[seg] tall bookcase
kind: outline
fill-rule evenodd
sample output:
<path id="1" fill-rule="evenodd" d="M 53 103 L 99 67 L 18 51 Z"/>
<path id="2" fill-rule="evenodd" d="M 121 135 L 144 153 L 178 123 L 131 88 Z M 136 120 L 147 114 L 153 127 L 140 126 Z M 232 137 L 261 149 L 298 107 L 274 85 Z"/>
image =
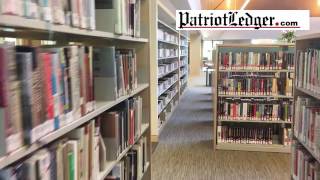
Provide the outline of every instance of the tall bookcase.
<path id="1" fill-rule="evenodd" d="M 157 2 L 150 0 L 140 0 L 140 21 L 141 33 L 140 37 L 135 37 L 124 35 L 119 35 L 112 32 L 108 32 L 100 30 L 89 30 L 81 28 L 47 22 L 36 18 L 27 18 L 15 15 L 0 15 L 1 37 L 21 38 L 23 43 L 20 45 L 36 46 L 41 45 L 40 40 L 54 41 L 57 46 L 67 46 L 71 44 L 91 46 L 99 47 L 104 46 L 114 46 L 118 48 L 129 48 L 135 50 L 137 62 L 137 88 L 124 95 L 119 97 L 114 100 L 109 100 L 95 99 L 96 102 L 94 110 L 79 118 L 74 119 L 73 121 L 47 134 L 32 144 L 26 145 L 4 156 L 0 157 L 0 174 L 5 169 L 22 162 L 45 148 L 47 148 L 58 141 L 65 138 L 70 133 L 74 131 L 78 128 L 96 119 L 100 115 L 106 111 L 110 110 L 130 98 L 139 96 L 142 98 L 143 112 L 141 130 L 141 135 L 133 140 L 133 144 L 129 145 L 119 153 L 116 160 L 111 161 L 107 161 L 104 169 L 99 171 L 98 175 L 91 178 L 96 179 L 104 179 L 129 152 L 135 148 L 134 144 L 138 143 L 142 138 L 146 138 L 147 144 L 143 152 L 146 152 L 148 161 L 144 167 L 144 174 L 138 177 L 141 179 L 151 179 L 151 130 L 150 126 L 151 112 L 151 100 L 150 96 L 151 92 L 150 86 L 151 80 L 150 76 L 152 72 L 150 59 L 152 46 L 151 42 L 155 36 L 151 31 L 156 26 L 155 22 Z M 102 89 L 97 90 L 107 94 L 110 90 Z M 106 147 L 107 151 L 116 147 Z M 7 3 L 5 0 L 0 3 Z M 99 164 L 99 159 L 95 162 Z M 102 17 L 107 19 L 111 17 Z M 0 118 L 0 122 L 4 120 Z M 66 162 L 59 162 L 62 164 Z"/>
<path id="2" fill-rule="evenodd" d="M 295 113 L 293 138 L 294 142 L 292 150 L 292 179 L 296 180 L 303 179 L 311 179 L 315 180 L 320 178 L 320 136 L 320 96 L 319 91 L 320 83 L 320 60 L 319 56 L 320 48 L 320 34 L 312 34 L 304 36 L 297 37 L 296 42 L 295 63 L 297 67 L 295 71 L 296 75 L 295 81 L 294 96 Z"/>
<path id="3" fill-rule="evenodd" d="M 158 124 L 158 132 L 160 135 L 162 128 L 163 130 L 164 125 L 170 117 L 176 106 L 178 102 L 179 98 L 179 82 L 180 76 L 179 78 L 180 73 L 179 50 L 179 32 L 172 28 L 168 25 L 160 20 L 158 20 L 158 60 L 157 58 L 158 64 Z"/>
<path id="4" fill-rule="evenodd" d="M 175 17 L 170 12 L 165 5 L 158 1 L 157 22 L 157 28 L 156 32 L 157 40 L 157 45 L 154 50 L 156 53 L 156 62 L 155 64 L 157 68 L 156 83 L 155 91 L 157 92 L 157 95 L 152 97 L 157 104 L 157 112 L 152 114 L 151 127 L 151 140 L 156 144 L 163 128 L 172 115 L 176 107 L 183 92 L 187 88 L 188 72 L 188 33 L 175 30 L 171 23 L 175 23 Z"/>
<path id="5" fill-rule="evenodd" d="M 181 30 L 180 32 L 179 45 L 180 45 L 179 49 L 180 59 L 179 63 L 180 65 L 180 84 L 179 82 L 180 90 L 180 95 L 182 95 L 187 86 L 188 82 L 189 66 L 189 39 Z"/>
<path id="6" fill-rule="evenodd" d="M 254 151 L 277 152 L 290 152 L 290 138 L 293 114 L 292 109 L 292 103 L 293 97 L 292 90 L 293 88 L 292 83 L 294 76 L 294 68 L 293 61 L 294 46 L 290 44 L 257 45 L 249 44 L 223 44 L 217 46 L 217 51 L 214 65 L 215 70 L 213 74 L 213 113 L 214 127 L 213 129 L 214 149 L 221 150 L 235 150 Z"/>

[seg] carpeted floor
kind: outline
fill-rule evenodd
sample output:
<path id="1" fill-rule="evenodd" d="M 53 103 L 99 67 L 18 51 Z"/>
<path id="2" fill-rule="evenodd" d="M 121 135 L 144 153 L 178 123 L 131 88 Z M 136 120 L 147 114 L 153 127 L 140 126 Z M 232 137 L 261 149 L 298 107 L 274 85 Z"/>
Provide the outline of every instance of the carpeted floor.
<path id="1" fill-rule="evenodd" d="M 196 86 L 198 87 L 190 87 L 184 95 L 181 101 L 173 115 L 163 130 L 161 134 L 159 143 L 152 156 L 152 180 L 290 180 L 290 155 L 286 154 L 274 153 L 248 152 L 238 151 L 218 151 L 214 152 L 212 148 L 212 134 L 211 101 L 210 88 Z"/>

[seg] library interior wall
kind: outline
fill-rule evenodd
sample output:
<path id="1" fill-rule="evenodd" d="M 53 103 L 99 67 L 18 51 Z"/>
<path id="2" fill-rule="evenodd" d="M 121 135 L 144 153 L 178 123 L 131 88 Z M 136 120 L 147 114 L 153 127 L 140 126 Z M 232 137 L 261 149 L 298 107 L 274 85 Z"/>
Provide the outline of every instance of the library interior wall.
<path id="1" fill-rule="evenodd" d="M 193 33 L 191 34 L 190 35 L 190 66 L 189 64 L 190 70 L 190 76 L 193 77 L 200 76 L 201 65 L 202 59 L 202 50 L 201 46 L 202 42 L 201 34 L 199 33 Z"/>

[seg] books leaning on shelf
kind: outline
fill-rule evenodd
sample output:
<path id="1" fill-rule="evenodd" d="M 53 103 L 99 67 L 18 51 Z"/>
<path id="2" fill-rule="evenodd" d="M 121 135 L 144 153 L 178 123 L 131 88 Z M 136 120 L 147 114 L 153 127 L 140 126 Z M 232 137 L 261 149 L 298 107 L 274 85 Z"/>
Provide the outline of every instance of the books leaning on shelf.
<path id="1" fill-rule="evenodd" d="M 236 120 L 263 121 L 281 121 L 292 122 L 293 112 L 293 100 L 283 100 L 285 99 L 277 100 L 257 99 L 251 100 L 253 99 L 246 99 L 222 98 L 218 98 L 218 120 L 231 120 L 238 121 Z"/>
<path id="2" fill-rule="evenodd" d="M 187 56 L 188 52 L 188 49 L 180 49 L 180 56 Z"/>
<path id="3" fill-rule="evenodd" d="M 162 29 L 158 29 L 157 32 L 157 36 L 158 40 L 167 42 L 171 43 L 178 44 L 179 39 L 177 35 L 175 35 L 172 33 L 167 32 L 167 31 Z"/>
<path id="4" fill-rule="evenodd" d="M 291 145 L 291 128 L 280 128 L 272 125 L 266 126 L 253 125 L 253 126 L 230 125 L 227 126 L 223 125 L 222 126 L 218 126 L 217 131 L 218 143 L 225 143 L 248 144 L 274 144 Z M 281 135 L 282 132 L 282 137 Z"/>
<path id="5" fill-rule="evenodd" d="M 178 86 L 173 86 L 175 87 L 170 88 L 167 92 L 161 95 L 158 99 L 158 114 L 162 111 L 175 96 L 178 92 Z"/>
<path id="6" fill-rule="evenodd" d="M 306 89 L 319 94 L 320 86 L 320 60 L 319 56 L 320 50 L 318 49 L 310 49 L 306 51 L 297 51 L 297 62 L 296 66 L 299 67 L 296 71 L 296 85 L 297 87 Z"/>
<path id="7" fill-rule="evenodd" d="M 162 44 L 159 44 L 158 53 L 158 58 L 167 58 L 178 57 L 178 50 L 177 48 L 169 47 L 166 46 Z"/>
<path id="8" fill-rule="evenodd" d="M 275 73 L 265 73 L 260 72 L 258 73 L 245 73 L 247 72 L 241 73 L 237 72 L 235 73 L 219 72 L 219 82 L 218 91 L 220 95 L 275 95 L 292 96 L 293 88 L 293 82 L 294 74 L 285 72 Z"/>
<path id="9" fill-rule="evenodd" d="M 178 74 L 173 74 L 172 76 L 163 78 L 158 80 L 158 96 L 159 96 L 163 93 L 170 87 L 179 79 Z"/>
<path id="10" fill-rule="evenodd" d="M 108 180 L 114 180 L 121 179 L 119 180 L 129 179 L 138 180 L 143 178 L 143 176 L 147 169 L 148 161 L 147 146 L 147 142 L 146 137 L 143 137 L 137 144 L 133 145 L 133 148 L 129 151 L 127 155 L 123 157 L 123 158 L 113 169 L 110 173 L 105 179 Z"/>
<path id="11" fill-rule="evenodd" d="M 72 131 L 71 133 L 67 134 L 65 138 L 54 143 L 48 147 L 37 151 L 30 157 L 20 162 L 0 170 L 0 179 L 15 179 L 19 180 L 30 179 L 34 180 L 35 179 L 98 179 L 99 171 L 99 149 L 99 124 L 93 120 L 85 125 Z"/>
<path id="12" fill-rule="evenodd" d="M 142 117 L 142 97 L 134 97 L 126 100 L 109 111 L 105 112 L 101 115 L 99 117 L 101 124 L 101 133 L 104 143 L 107 148 L 106 156 L 106 161 L 111 161 L 116 160 L 123 151 L 130 146 L 134 144 L 135 140 L 140 137 L 141 133 Z"/>
<path id="13" fill-rule="evenodd" d="M 64 126 L 94 110 L 95 106 L 95 102 L 93 94 L 93 80 L 91 64 L 91 47 L 79 46 L 51 47 L 47 46 L 43 47 L 13 46 L 8 44 L 0 45 L 0 128 L 0 156 L 3 156 L 21 147 L 35 142 L 47 134 Z"/>
<path id="14" fill-rule="evenodd" d="M 167 61 L 169 62 L 164 61 L 166 62 L 159 63 L 158 68 L 158 77 L 160 77 L 169 73 L 177 69 L 179 65 L 178 61 Z"/>
<path id="15" fill-rule="evenodd" d="M 182 77 L 188 73 L 188 68 L 186 67 L 181 67 L 180 70 L 180 77 Z"/>
<path id="16" fill-rule="evenodd" d="M 294 68 L 294 53 L 279 51 L 277 52 L 219 52 L 218 56 L 219 60 L 219 69 L 223 70 L 226 69 L 232 69 L 237 70 L 241 69 L 262 70 L 280 70 L 284 69 L 291 70 Z"/>
<path id="17" fill-rule="evenodd" d="M 296 101 L 295 108 L 295 119 L 294 134 L 299 140 L 302 143 L 306 146 L 320 159 L 320 103 L 316 100 L 311 98 L 298 96 Z"/>
<path id="18" fill-rule="evenodd" d="M 43 0 L 39 1 L 33 0 L 24 1 L 16 0 L 11 0 L 9 1 L 1 1 L 0 4 L 1 9 L 0 10 L 1 14 L 10 15 L 14 15 L 24 17 L 30 19 L 36 19 L 47 22 L 72 26 L 81 28 L 95 30 L 95 1 L 91 0 Z"/>
<path id="19" fill-rule="evenodd" d="M 125 35 L 135 37 L 140 37 L 140 8 L 141 10 L 140 0 L 96 0 L 96 21 L 98 30 L 105 31 L 121 35 Z"/>
<path id="20" fill-rule="evenodd" d="M 316 180 L 320 179 L 320 164 L 300 145 L 296 143 L 293 147 L 292 156 L 292 165 L 293 163 L 292 170 L 292 176 L 293 180 L 298 180 L 305 179 L 312 180 Z"/>
<path id="21" fill-rule="evenodd" d="M 137 61 L 135 51 L 134 49 L 117 49 L 114 47 L 100 47 L 98 48 L 94 48 L 93 57 L 93 67 L 95 87 L 94 93 L 96 99 L 103 101 L 108 101 L 115 100 L 120 97 L 129 94 L 138 87 L 137 72 Z M 108 90 L 107 94 L 105 90 Z"/>

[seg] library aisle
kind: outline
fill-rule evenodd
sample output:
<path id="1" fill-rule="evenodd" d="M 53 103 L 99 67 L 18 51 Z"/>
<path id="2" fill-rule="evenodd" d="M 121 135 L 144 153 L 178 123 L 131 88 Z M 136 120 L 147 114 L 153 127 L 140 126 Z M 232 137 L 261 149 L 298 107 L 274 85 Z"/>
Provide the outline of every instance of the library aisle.
<path id="1" fill-rule="evenodd" d="M 192 179 L 231 180 L 277 180 L 290 179 L 290 155 L 283 153 L 270 153 L 256 152 L 234 151 L 221 151 L 223 150 L 212 151 L 212 110 L 211 87 L 204 87 L 204 78 L 197 78 L 190 82 L 191 85 L 183 96 L 174 113 L 164 128 L 162 133 L 159 139 L 159 143 L 152 156 L 152 180 L 177 179 L 182 179 L 187 180 Z"/>

